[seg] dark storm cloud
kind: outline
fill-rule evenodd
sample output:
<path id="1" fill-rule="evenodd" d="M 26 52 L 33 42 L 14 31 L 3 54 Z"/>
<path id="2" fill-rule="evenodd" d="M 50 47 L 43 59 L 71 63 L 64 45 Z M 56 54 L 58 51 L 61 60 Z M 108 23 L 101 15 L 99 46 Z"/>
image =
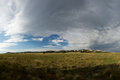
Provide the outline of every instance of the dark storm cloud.
<path id="1" fill-rule="evenodd" d="M 119 42 L 106 43 L 99 43 L 98 41 L 94 41 L 90 48 L 90 49 L 99 50 L 109 51 L 113 51 L 120 52 L 119 47 L 118 49 L 119 43 L 118 45 Z"/>
<path id="2" fill-rule="evenodd" d="M 112 24 L 110 24 L 114 18 L 114 14 L 112 12 L 112 8 L 114 8 L 114 5 L 112 5 L 112 0 L 43 0 L 37 0 L 33 1 L 28 1 L 27 5 L 24 10 L 24 17 L 27 17 L 29 20 L 31 24 L 27 24 L 26 26 L 29 26 L 28 31 L 32 33 L 31 28 L 36 30 L 46 30 L 46 27 L 49 31 L 62 32 L 68 30 L 71 28 L 79 28 L 83 26 L 84 26 L 84 28 L 100 30 L 104 30 L 105 28 L 103 27 L 110 27 L 108 26 Z M 118 15 L 117 13 L 116 15 Z M 33 27 L 34 25 L 34 28 Z"/>
<path id="3" fill-rule="evenodd" d="M 88 47 L 95 49 L 99 49 L 112 48 L 120 39 L 118 35 L 119 35 L 119 31 L 120 27 L 119 28 L 120 15 L 119 17 L 120 11 L 119 9 L 120 5 L 120 0 L 33 0 L 26 0 L 26 4 L 22 9 L 21 7 L 21 12 L 20 17 L 23 17 L 23 19 L 27 20 L 27 23 L 23 23 L 21 24 L 24 30 L 25 30 L 24 33 L 26 34 L 37 35 L 41 35 L 60 34 L 63 38 L 67 39 L 70 44 L 71 45 L 77 42 L 79 43 L 83 42 L 89 45 L 85 46 Z M 70 38 L 74 38 L 76 40 L 74 40 Z M 119 47 L 119 45 L 115 45 L 115 46 Z M 117 31 L 117 32 L 115 31 L 116 29 Z M 71 36 L 73 37 L 68 37 Z M 96 42 L 97 39 L 97 44 Z M 109 43 L 106 42 L 108 41 Z M 80 45 L 82 44 L 77 44 Z M 107 47 L 110 46 L 112 47 Z"/>
<path id="4" fill-rule="evenodd" d="M 85 5 L 85 0 L 68 0 L 70 1 L 66 0 L 44 0 L 46 1 L 41 0 L 37 0 L 33 2 L 31 1 L 30 0 L 28 4 L 24 10 L 24 16 L 28 18 L 29 18 L 30 22 L 32 23 L 30 24 L 26 25 L 30 27 L 26 30 L 28 30 L 32 28 L 38 30 L 43 29 L 47 31 L 46 29 L 48 29 L 50 31 L 56 31 L 54 32 L 58 31 L 61 32 L 65 30 L 66 31 L 70 25 L 71 26 L 73 24 L 73 20 L 72 20 L 73 18 L 72 17 L 74 16 L 75 12 L 81 9 L 82 10 L 84 9 Z M 69 19 L 71 16 L 71 20 Z M 31 26 L 32 24 L 33 26 Z M 34 28 L 32 27 L 34 26 Z"/>

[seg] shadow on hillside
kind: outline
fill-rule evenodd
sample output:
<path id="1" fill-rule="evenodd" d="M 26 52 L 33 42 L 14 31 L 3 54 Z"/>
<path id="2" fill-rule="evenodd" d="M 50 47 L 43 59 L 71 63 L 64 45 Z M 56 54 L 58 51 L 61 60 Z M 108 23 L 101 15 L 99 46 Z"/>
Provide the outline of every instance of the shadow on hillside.
<path id="1" fill-rule="evenodd" d="M 78 68 L 72 67 L 75 68 L 70 70 L 66 68 L 61 69 L 53 68 L 40 68 L 24 67 L 22 66 L 17 64 L 13 64 L 6 62 L 2 63 L 0 63 L 0 80 L 120 80 L 120 66 L 115 64 L 107 65 L 98 66 L 94 67 Z"/>

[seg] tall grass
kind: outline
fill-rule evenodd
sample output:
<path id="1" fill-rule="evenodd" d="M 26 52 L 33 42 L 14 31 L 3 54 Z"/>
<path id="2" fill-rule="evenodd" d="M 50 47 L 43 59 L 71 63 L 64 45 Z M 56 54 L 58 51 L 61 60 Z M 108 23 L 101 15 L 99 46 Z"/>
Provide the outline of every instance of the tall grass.
<path id="1" fill-rule="evenodd" d="M 64 53 L 42 54 L 33 54 L 35 53 L 29 54 L 30 53 L 24 54 L 0 54 L 0 80 L 118 80 L 120 79 L 119 74 L 120 76 L 120 54 L 118 53 L 82 53 L 76 52 L 74 53 L 70 53 L 62 54 Z"/>

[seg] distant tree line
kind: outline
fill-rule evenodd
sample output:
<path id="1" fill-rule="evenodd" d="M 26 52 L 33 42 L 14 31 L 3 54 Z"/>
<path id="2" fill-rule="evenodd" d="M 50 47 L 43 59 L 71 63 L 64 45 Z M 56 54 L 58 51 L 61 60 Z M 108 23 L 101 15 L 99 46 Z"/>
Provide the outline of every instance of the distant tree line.
<path id="1" fill-rule="evenodd" d="M 30 53 L 45 53 L 43 54 L 48 53 L 63 53 L 74 52 L 87 53 L 100 53 L 104 52 L 105 54 L 105 51 L 99 50 L 91 50 L 87 49 L 84 49 L 80 50 L 65 50 L 53 51 L 54 50 L 46 51 L 32 51 L 20 52 L 7 52 L 7 54 L 20 53 L 27 53 L 25 54 Z"/>

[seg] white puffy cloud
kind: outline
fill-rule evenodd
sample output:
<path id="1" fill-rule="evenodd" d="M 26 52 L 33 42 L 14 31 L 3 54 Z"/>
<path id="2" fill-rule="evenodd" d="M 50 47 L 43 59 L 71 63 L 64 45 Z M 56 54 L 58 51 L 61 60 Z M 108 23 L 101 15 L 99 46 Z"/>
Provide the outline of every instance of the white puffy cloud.
<path id="1" fill-rule="evenodd" d="M 0 6 L 1 4 L 0 11 L 0 19 L 1 17 L 0 22 L 0 31 L 4 31 L 4 29 L 7 25 L 9 23 L 10 17 L 11 16 L 7 16 L 10 14 L 8 13 L 12 11 L 10 10 L 9 5 L 10 1 L 4 0 L 0 0 Z"/>
<path id="2" fill-rule="evenodd" d="M 17 46 L 16 45 L 15 43 L 0 43 L 0 49 L 2 49 L 13 46 Z"/>
<path id="3" fill-rule="evenodd" d="M 26 39 L 23 38 L 25 37 L 18 35 L 13 35 L 15 36 L 11 36 L 8 40 L 6 40 L 3 42 L 11 43 L 24 42 L 29 41 Z"/>
<path id="4" fill-rule="evenodd" d="M 89 48 L 92 43 L 92 41 L 96 40 L 99 36 L 98 33 L 99 32 L 95 30 L 81 29 L 73 29 L 69 31 L 67 31 L 67 32 L 63 34 L 63 38 L 69 41 L 68 42 L 69 45 L 64 47 L 64 49 L 70 49 L 68 48 L 73 49 L 82 49 Z"/>
<path id="5" fill-rule="evenodd" d="M 51 41 L 53 42 L 51 43 L 57 44 L 55 45 L 61 46 L 60 42 L 61 43 L 65 41 L 60 39 L 56 39 Z"/>
<path id="6" fill-rule="evenodd" d="M 37 41 L 43 41 L 44 38 L 32 38 L 32 40 Z"/>

